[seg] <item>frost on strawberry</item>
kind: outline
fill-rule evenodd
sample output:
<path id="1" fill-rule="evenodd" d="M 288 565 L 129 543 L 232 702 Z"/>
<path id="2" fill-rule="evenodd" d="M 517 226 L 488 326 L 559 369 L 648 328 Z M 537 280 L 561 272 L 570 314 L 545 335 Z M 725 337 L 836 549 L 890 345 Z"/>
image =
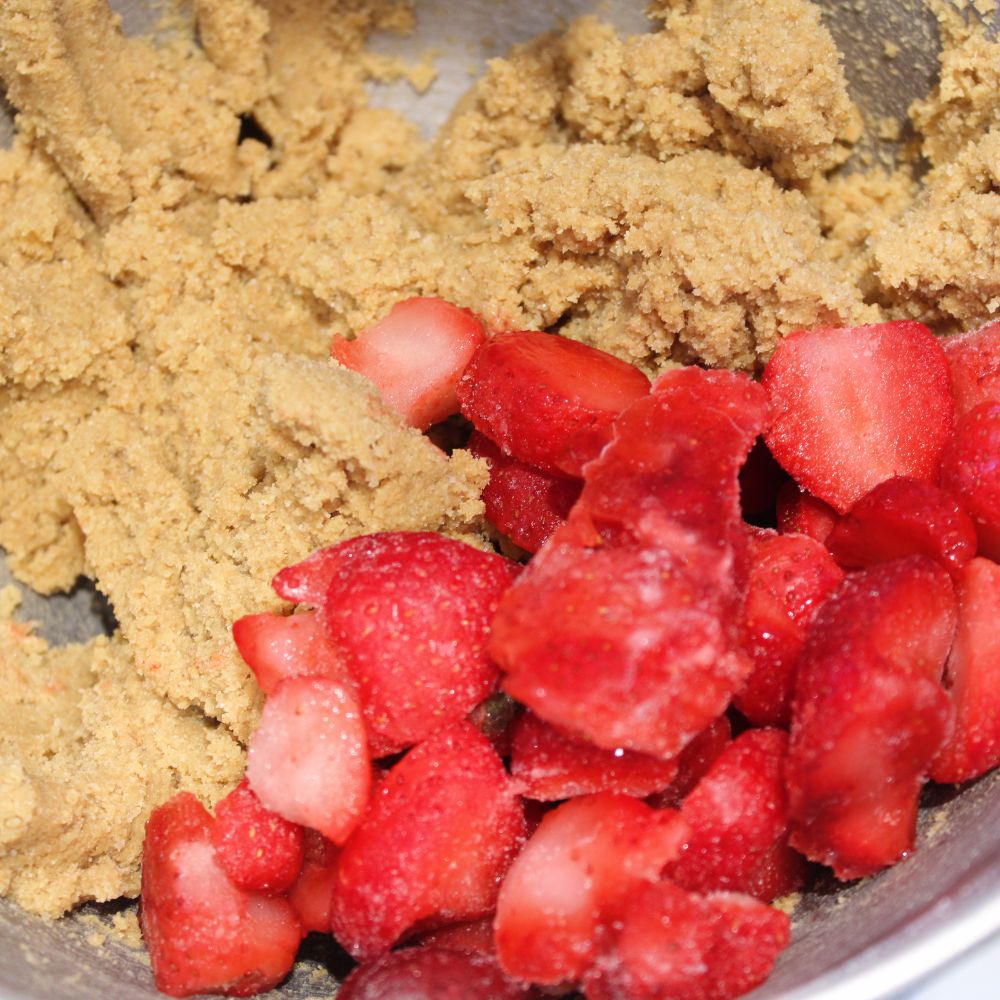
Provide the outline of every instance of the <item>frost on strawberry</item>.
<path id="1" fill-rule="evenodd" d="M 288 901 L 235 887 L 220 864 L 212 842 L 213 818 L 192 794 L 183 792 L 154 810 L 147 824 L 143 853 L 140 921 L 158 990 L 175 997 L 203 993 L 219 993 L 234 996 L 248 996 L 273 988 L 290 972 L 302 936 L 299 923 Z"/>
<path id="2" fill-rule="evenodd" d="M 943 338 L 940 342 L 948 360 L 958 418 L 984 402 L 1000 402 L 1000 321 L 996 321 L 976 330 Z"/>
<path id="3" fill-rule="evenodd" d="M 548 985 L 581 980 L 597 957 L 601 935 L 635 887 L 657 879 L 665 864 L 675 858 L 686 836 L 687 827 L 674 810 L 656 810 L 631 797 L 604 793 L 574 799 L 547 813 L 506 876 L 498 900 L 495 927 L 497 952 L 501 965 L 513 978 Z"/>
<path id="4" fill-rule="evenodd" d="M 952 729 L 952 706 L 939 681 L 955 630 L 956 606 L 954 591 L 946 571 L 928 558 L 917 556 L 876 566 L 849 577 L 831 597 L 816 618 L 799 667 L 787 770 L 793 846 L 811 859 L 831 866 L 839 878 L 849 879 L 871 874 L 899 860 L 913 848 L 918 795 L 934 760 Z"/>
<path id="5" fill-rule="evenodd" d="M 930 776 L 937 782 L 962 782 L 978 777 L 1000 764 L 1000 585 L 1000 565 L 979 557 L 966 566 L 957 580 L 959 608 L 956 638 L 947 663 L 945 681 L 956 710 L 955 730 L 933 763 Z"/>
<path id="6" fill-rule="evenodd" d="M 494 910 L 500 883 L 524 838 L 524 810 L 502 763 L 487 739 L 464 721 L 416 746 L 390 770 L 374 791 L 366 813 L 339 855 L 332 907 L 332 931 L 345 950 L 362 960 L 381 955 L 410 930 L 477 918 Z"/>
<path id="7" fill-rule="evenodd" d="M 912 322 L 894 322 L 849 328 L 818 328 L 794 333 L 782 342 L 764 371 L 762 383 L 772 404 L 772 425 L 764 437 L 773 455 L 803 488 L 843 512 L 879 483 L 898 475 L 933 481 L 938 473 L 942 451 L 955 419 L 947 359 L 938 341 L 924 325 Z"/>

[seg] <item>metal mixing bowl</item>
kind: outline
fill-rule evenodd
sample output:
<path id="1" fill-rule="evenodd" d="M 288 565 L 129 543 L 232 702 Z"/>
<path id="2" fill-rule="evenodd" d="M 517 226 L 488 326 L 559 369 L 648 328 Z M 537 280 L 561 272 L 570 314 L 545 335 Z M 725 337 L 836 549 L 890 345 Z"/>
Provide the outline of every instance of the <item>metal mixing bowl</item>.
<path id="1" fill-rule="evenodd" d="M 770 980 L 753 996 L 789 1000 L 872 1000 L 894 994 L 1000 930 L 1000 775 L 993 775 L 949 798 L 942 788 L 922 812 L 920 847 L 916 855 L 879 877 L 847 887 L 820 888 L 805 899 L 797 912 L 794 939 Z M 384 51 L 401 54 L 439 50 L 440 78 L 429 94 L 419 99 L 403 85 L 380 88 L 374 99 L 400 107 L 432 132 L 470 81 L 470 64 L 484 56 L 482 39 L 492 39 L 491 55 L 579 13 L 594 12 L 628 31 L 645 29 L 641 0 L 550 0 L 546 3 L 428 0 L 419 6 L 418 32 L 412 38 L 375 40 Z M 71 996 L 84 1000 L 157 996 L 144 957 L 112 939 L 99 949 L 93 943 L 96 924 L 114 908 L 90 907 L 84 914 L 51 925 L 0 902 L 0 1000 Z M 927 93 L 935 74 L 937 41 L 933 19 L 916 0 L 871 0 L 854 3 L 826 0 L 828 22 L 846 56 L 853 95 L 871 119 L 889 114 L 901 119 L 911 98 Z M 101 628 L 92 593 L 85 590 L 50 602 L 28 600 L 24 616 L 43 621 L 43 631 L 52 642 L 83 638 Z M 302 998 L 332 993 L 332 986 L 319 984 L 328 955 L 319 954 L 301 964 L 277 995 Z M 123 14 L 126 32 L 145 31 L 151 26 L 150 6 L 142 0 L 112 4 Z M 900 54 L 890 62 L 884 58 L 884 42 L 898 44 Z M 0 142 L 9 127 L 0 108 Z M 7 582 L 0 564 L 0 585 Z"/>

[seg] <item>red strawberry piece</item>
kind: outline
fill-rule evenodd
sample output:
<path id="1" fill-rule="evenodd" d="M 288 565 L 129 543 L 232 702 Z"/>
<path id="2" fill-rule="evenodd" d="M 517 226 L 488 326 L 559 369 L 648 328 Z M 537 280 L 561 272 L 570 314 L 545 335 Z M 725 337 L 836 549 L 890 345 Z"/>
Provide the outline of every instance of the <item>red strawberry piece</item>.
<path id="1" fill-rule="evenodd" d="M 734 705 L 755 725 L 788 727 L 791 716 L 791 704 L 798 659 L 805 644 L 808 627 L 825 598 L 843 579 L 843 573 L 820 543 L 806 536 L 767 534 L 751 541 L 751 561 L 743 614 L 742 647 L 755 663 L 754 671 L 734 700 Z"/>
<path id="2" fill-rule="evenodd" d="M 602 351 L 554 334 L 525 331 L 499 334 L 477 351 L 457 389 L 462 412 L 484 436 L 497 443 L 504 453 L 549 472 L 579 477 L 585 463 L 598 455 L 611 436 L 611 422 L 626 407 L 649 391 L 649 381 L 640 370 Z"/>
<path id="3" fill-rule="evenodd" d="M 302 867 L 304 852 L 303 828 L 264 808 L 245 779 L 216 805 L 212 837 L 217 859 L 235 885 L 241 889 L 261 891 L 273 895 L 285 893 L 296 880 Z"/>
<path id="4" fill-rule="evenodd" d="M 914 554 L 923 554 L 935 559 L 954 575 L 974 557 L 977 545 L 975 525 L 953 497 L 934 484 L 906 478 L 893 478 L 877 486 L 856 503 L 828 536 L 827 545 L 834 558 L 843 566 L 850 568 L 864 567 Z"/>
<path id="5" fill-rule="evenodd" d="M 335 336 L 331 345 L 331 355 L 343 365 L 365 376 L 376 386 L 385 402 L 409 425 L 424 430 L 459 410 L 455 387 L 473 356 L 487 338 L 483 323 L 473 313 L 437 298 L 417 297 L 398 302 L 385 317 L 361 331 L 354 341 Z"/>
<path id="6" fill-rule="evenodd" d="M 541 984 L 557 984 L 581 979 L 595 958 L 603 925 L 612 920 L 629 893 L 641 883 L 658 879 L 665 864 L 675 858 L 687 834 L 687 827 L 674 810 L 658 811 L 631 797 L 604 793 L 574 799 L 549 812 L 515 861 L 502 886 L 496 911 L 495 936 L 500 965 L 514 978 Z"/>
<path id="7" fill-rule="evenodd" d="M 1000 402 L 988 402 L 979 405 L 964 415 L 957 423 L 953 437 L 947 445 L 943 459 L 941 480 L 944 488 L 951 491 L 975 523 L 979 545 L 979 553 L 995 560 L 1000 560 Z"/>
<path id="8" fill-rule="evenodd" d="M 557 801 L 585 794 L 606 791 L 641 797 L 660 791 L 670 785 L 677 772 L 676 760 L 663 760 L 622 749 L 602 749 L 564 734 L 541 720 L 531 712 L 525 712 L 514 725 L 511 749 L 511 772 L 523 795 L 536 800 Z"/>
<path id="9" fill-rule="evenodd" d="M 298 916 L 304 932 L 316 932 L 329 933 L 333 889 L 336 878 L 336 859 L 340 849 L 316 831 L 304 828 L 304 859 L 300 874 L 287 896 Z"/>
<path id="10" fill-rule="evenodd" d="M 502 533 L 528 552 L 536 552 L 558 526 L 564 523 L 571 508 L 579 496 L 582 485 L 580 479 L 551 474 L 503 454 L 493 442 L 474 431 L 467 446 L 473 455 L 486 461 L 490 468 L 490 478 L 482 494 L 488 520 Z"/>
<path id="11" fill-rule="evenodd" d="M 501 596 L 521 569 L 515 562 L 431 532 L 376 533 L 348 543 L 352 557 L 331 577 L 319 617 L 357 686 L 370 738 L 381 752 L 400 750 L 461 719 L 498 687 L 499 671 L 486 652 L 491 622 Z"/>
<path id="12" fill-rule="evenodd" d="M 420 937 L 420 945 L 432 945 L 473 954 L 489 955 L 495 957 L 494 926 L 494 913 L 474 921 L 463 922 L 434 930 Z"/>
<path id="13" fill-rule="evenodd" d="M 783 534 L 798 534 L 805 535 L 825 544 L 829 535 L 839 520 L 837 512 L 824 501 L 801 490 L 794 481 L 790 481 L 779 490 L 777 502 L 777 520 L 779 531 Z"/>
<path id="14" fill-rule="evenodd" d="M 752 898 L 730 893 L 715 893 L 703 896 L 689 893 L 667 881 L 640 887 L 628 900 L 620 927 L 583 989 L 588 1000 L 730 1000 L 751 990 L 766 979 L 791 936 L 788 916 Z"/>
<path id="15" fill-rule="evenodd" d="M 789 739 L 783 731 L 771 729 L 746 731 L 726 748 L 683 803 L 680 812 L 692 831 L 681 854 L 667 869 L 668 876 L 685 889 L 702 892 L 722 890 L 746 893 L 767 902 L 801 888 L 809 870 L 806 861 L 788 846 L 788 818 L 784 771 Z"/>
<path id="16" fill-rule="evenodd" d="M 743 516 L 748 520 L 764 519 L 773 517 L 780 489 L 790 481 L 788 475 L 771 454 L 762 438 L 758 438 L 750 452 L 739 476 L 740 499 Z"/>
<path id="17" fill-rule="evenodd" d="M 740 506 L 738 475 L 754 442 L 767 423 L 767 402 L 761 387 L 742 374 L 691 368 L 669 371 L 656 380 L 652 394 L 635 403 L 615 422 L 613 441 L 586 470 L 584 490 L 559 538 L 587 545 L 603 543 L 656 545 L 671 549 L 677 555 L 707 541 L 714 549 L 727 542 L 741 543 L 744 531 Z"/>
<path id="18" fill-rule="evenodd" d="M 773 455 L 802 487 L 843 513 L 879 483 L 896 476 L 933 480 L 937 477 L 942 449 L 950 434 L 955 417 L 947 359 L 938 341 L 923 324 L 905 321 L 838 329 L 820 328 L 798 332 L 783 340 L 765 369 L 762 381 L 772 405 L 772 426 L 764 436 Z"/>
<path id="19" fill-rule="evenodd" d="M 414 926 L 428 927 L 481 917 L 494 910 L 499 885 L 525 833 L 523 809 L 501 761 L 485 737 L 465 721 L 412 748 L 375 789 L 365 817 L 341 851 L 333 900 L 332 929 L 340 944 L 356 958 L 363 960 L 382 954 Z"/>
<path id="20" fill-rule="evenodd" d="M 301 929 L 290 905 L 283 899 L 241 890 L 231 882 L 218 860 L 212 842 L 212 817 L 193 795 L 182 792 L 153 811 L 147 824 L 143 852 L 140 920 L 158 990 L 175 997 L 208 992 L 244 997 L 270 989 L 282 980 L 292 968 L 301 937 Z"/>
<path id="21" fill-rule="evenodd" d="M 702 565 L 673 557 L 668 550 L 610 546 L 593 550 L 554 544 L 555 538 L 533 560 L 518 582 L 507 592 L 494 619 L 491 652 L 506 672 L 504 689 L 546 721 L 607 750 L 628 749 L 663 758 L 672 757 L 725 710 L 734 692 L 742 686 L 752 666 L 749 660 L 732 650 L 730 624 L 720 608 L 719 581 L 726 581 L 731 560 L 725 551 L 702 549 Z"/>
<path id="22" fill-rule="evenodd" d="M 315 614 L 311 612 L 288 616 L 266 613 L 245 616 L 233 623 L 233 636 L 241 656 L 254 673 L 260 687 L 267 695 L 284 678 L 296 676 L 317 676 L 340 677 L 344 673 L 335 649 L 330 643 Z"/>
<path id="23" fill-rule="evenodd" d="M 932 560 L 918 556 L 875 566 L 848 577 L 820 610 L 800 662 L 793 712 L 792 739 L 786 770 L 792 831 L 791 844 L 811 859 L 831 866 L 839 878 L 849 879 L 871 874 L 899 860 L 913 848 L 918 794 L 934 759 L 950 733 L 952 708 L 939 680 L 955 632 L 956 602 L 948 574 Z"/>
<path id="24" fill-rule="evenodd" d="M 365 806 L 371 782 L 371 768 L 364 725 L 357 699 L 349 688 L 333 679 L 321 677 L 294 677 L 280 682 L 267 699 L 259 726 L 250 741 L 246 773 L 251 788 L 267 808 L 294 823 L 310 827 L 336 843 L 342 843 L 357 823 Z"/>
<path id="25" fill-rule="evenodd" d="M 722 715 L 688 743 L 677 757 L 677 776 L 669 788 L 651 797 L 649 803 L 659 808 L 667 807 L 677 808 L 690 792 L 695 787 L 732 740 L 732 728 L 728 716 Z"/>
<path id="26" fill-rule="evenodd" d="M 933 764 L 930 777 L 937 782 L 961 782 L 980 776 L 1000 764 L 1000 630 L 996 627 L 1000 618 L 1000 565 L 978 557 L 965 567 L 958 579 L 959 618 L 955 642 L 946 666 L 946 683 L 956 708 L 956 723 L 954 732 Z"/>
<path id="27" fill-rule="evenodd" d="M 956 406 L 956 415 L 960 417 L 984 402 L 1000 402 L 1000 321 L 996 321 L 977 330 L 942 338 L 940 342 L 946 354 L 952 376 L 952 389 Z"/>
<path id="28" fill-rule="evenodd" d="M 355 969 L 339 988 L 336 1000 L 469 1000 L 476 997 L 482 1000 L 527 1000 L 530 994 L 528 989 L 511 981 L 491 957 L 438 946 L 418 946 L 384 955 Z"/>

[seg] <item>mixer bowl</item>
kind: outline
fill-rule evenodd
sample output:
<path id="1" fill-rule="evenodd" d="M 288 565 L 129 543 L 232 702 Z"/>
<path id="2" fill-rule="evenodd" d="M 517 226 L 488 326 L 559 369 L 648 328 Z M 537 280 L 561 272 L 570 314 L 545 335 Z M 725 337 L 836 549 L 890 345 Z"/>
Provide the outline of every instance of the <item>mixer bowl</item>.
<path id="1" fill-rule="evenodd" d="M 957 792 L 936 788 L 921 813 L 919 852 L 883 875 L 853 885 L 821 887 L 806 896 L 796 912 L 794 938 L 769 981 L 754 994 L 755 999 L 866 1000 L 891 996 L 1000 931 L 1000 784 L 999 773 Z M 435 48 L 440 77 L 428 94 L 418 98 L 404 83 L 377 88 L 373 100 L 402 109 L 431 133 L 443 120 L 457 97 L 469 84 L 470 60 L 483 57 L 483 38 L 492 40 L 487 56 L 550 28 L 560 20 L 591 11 L 631 32 L 646 28 L 641 1 L 550 0 L 546 3 L 428 0 L 418 6 L 418 28 L 414 37 L 375 39 L 375 46 L 390 54 L 412 54 Z M 59 923 L 46 923 L 0 901 L 0 1000 L 14 1000 L 71 995 L 81 1000 L 157 996 L 145 956 L 111 937 L 98 948 L 100 926 L 125 904 L 89 908 Z M 878 0 L 857 5 L 826 0 L 828 23 L 846 57 L 853 96 L 871 120 L 887 114 L 902 119 L 910 99 L 927 92 L 934 78 L 937 44 L 933 21 L 920 3 Z M 42 622 L 42 632 L 52 642 L 79 640 L 101 630 L 92 592 L 82 589 L 69 597 L 46 601 L 28 596 L 24 616 Z M 298 965 L 295 974 L 273 995 L 302 998 L 333 993 L 329 954 L 320 948 Z M 126 32 L 148 31 L 154 19 L 149 3 L 121 1 L 112 4 L 122 13 Z M 885 41 L 899 45 L 902 53 L 890 63 L 883 58 Z M 11 121 L 0 111 L 0 141 Z M 8 581 L 0 564 L 0 585 Z"/>

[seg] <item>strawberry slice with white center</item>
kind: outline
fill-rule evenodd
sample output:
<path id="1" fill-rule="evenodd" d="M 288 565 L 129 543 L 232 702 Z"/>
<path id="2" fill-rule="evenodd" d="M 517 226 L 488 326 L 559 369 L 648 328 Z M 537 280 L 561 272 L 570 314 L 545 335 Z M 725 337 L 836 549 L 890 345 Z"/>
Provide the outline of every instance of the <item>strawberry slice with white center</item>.
<path id="1" fill-rule="evenodd" d="M 293 677 L 279 682 L 267 699 L 258 729 L 253 735 L 248 752 L 247 773 L 249 784 L 265 807 L 292 822 L 313 828 L 338 845 L 344 841 L 357 823 L 366 805 L 371 781 L 371 766 L 361 709 L 352 690 L 336 680 L 323 677 Z"/>
<path id="2" fill-rule="evenodd" d="M 327 637 L 313 611 L 289 616 L 266 613 L 245 616 L 233 623 L 233 637 L 242 658 L 252 670 L 262 691 L 268 695 L 283 678 L 298 676 L 322 676 L 342 678 L 346 675 L 335 649 Z"/>
<path id="3" fill-rule="evenodd" d="M 143 852 L 140 921 L 158 990 L 177 997 L 207 992 L 246 997 L 273 988 L 291 971 L 302 935 L 299 923 L 288 901 L 240 889 L 231 882 L 218 860 L 212 842 L 213 818 L 191 793 L 181 793 L 153 811 L 147 824 Z"/>
<path id="4" fill-rule="evenodd" d="M 525 331 L 499 334 L 479 349 L 458 386 L 458 396 L 463 415 L 483 434 L 498 445 L 504 453 L 551 473 L 579 476 L 585 463 L 598 455 L 611 436 L 611 423 L 627 406 L 650 391 L 649 381 L 641 371 L 609 354 L 555 334 Z"/>
<path id="5" fill-rule="evenodd" d="M 764 371 L 762 382 L 772 405 L 772 426 L 764 437 L 773 455 L 801 486 L 843 513 L 880 482 L 899 475 L 933 481 L 938 474 L 941 453 L 955 420 L 947 359 L 938 341 L 924 325 L 913 322 L 894 322 L 849 328 L 818 328 L 794 333 L 781 343 Z"/>
<path id="6" fill-rule="evenodd" d="M 676 857 L 689 831 L 681 818 L 672 810 L 654 810 L 639 800 L 626 796 L 604 793 L 574 799 L 547 813 L 508 873 L 500 892 L 495 923 L 496 952 L 503 968 L 516 979 L 551 985 L 580 980 L 596 958 L 602 927 L 616 917 L 617 909 L 636 886 L 658 879 L 665 864 Z"/>
<path id="7" fill-rule="evenodd" d="M 483 323 L 472 313 L 438 298 L 414 297 L 396 304 L 387 315 L 359 333 L 355 340 L 334 337 L 330 352 L 338 362 L 370 379 L 389 406 L 409 425 L 424 430 L 459 410 L 455 387 L 476 351 L 487 340 Z"/>
<path id="8" fill-rule="evenodd" d="M 1000 765 L 1000 629 L 996 626 L 1000 618 L 1000 565 L 978 557 L 965 567 L 958 579 L 959 617 L 955 642 L 946 666 L 946 683 L 956 708 L 956 723 L 954 732 L 934 762 L 931 772 L 932 779 L 939 782 L 960 782 L 973 779 Z"/>
<path id="9" fill-rule="evenodd" d="M 487 739 L 466 721 L 437 734 L 408 752 L 376 787 L 364 817 L 340 853 L 332 904 L 332 930 L 339 943 L 360 961 L 381 955 L 417 924 L 425 928 L 481 917 L 494 910 L 499 886 L 526 833 L 523 808 L 502 763 Z"/>

